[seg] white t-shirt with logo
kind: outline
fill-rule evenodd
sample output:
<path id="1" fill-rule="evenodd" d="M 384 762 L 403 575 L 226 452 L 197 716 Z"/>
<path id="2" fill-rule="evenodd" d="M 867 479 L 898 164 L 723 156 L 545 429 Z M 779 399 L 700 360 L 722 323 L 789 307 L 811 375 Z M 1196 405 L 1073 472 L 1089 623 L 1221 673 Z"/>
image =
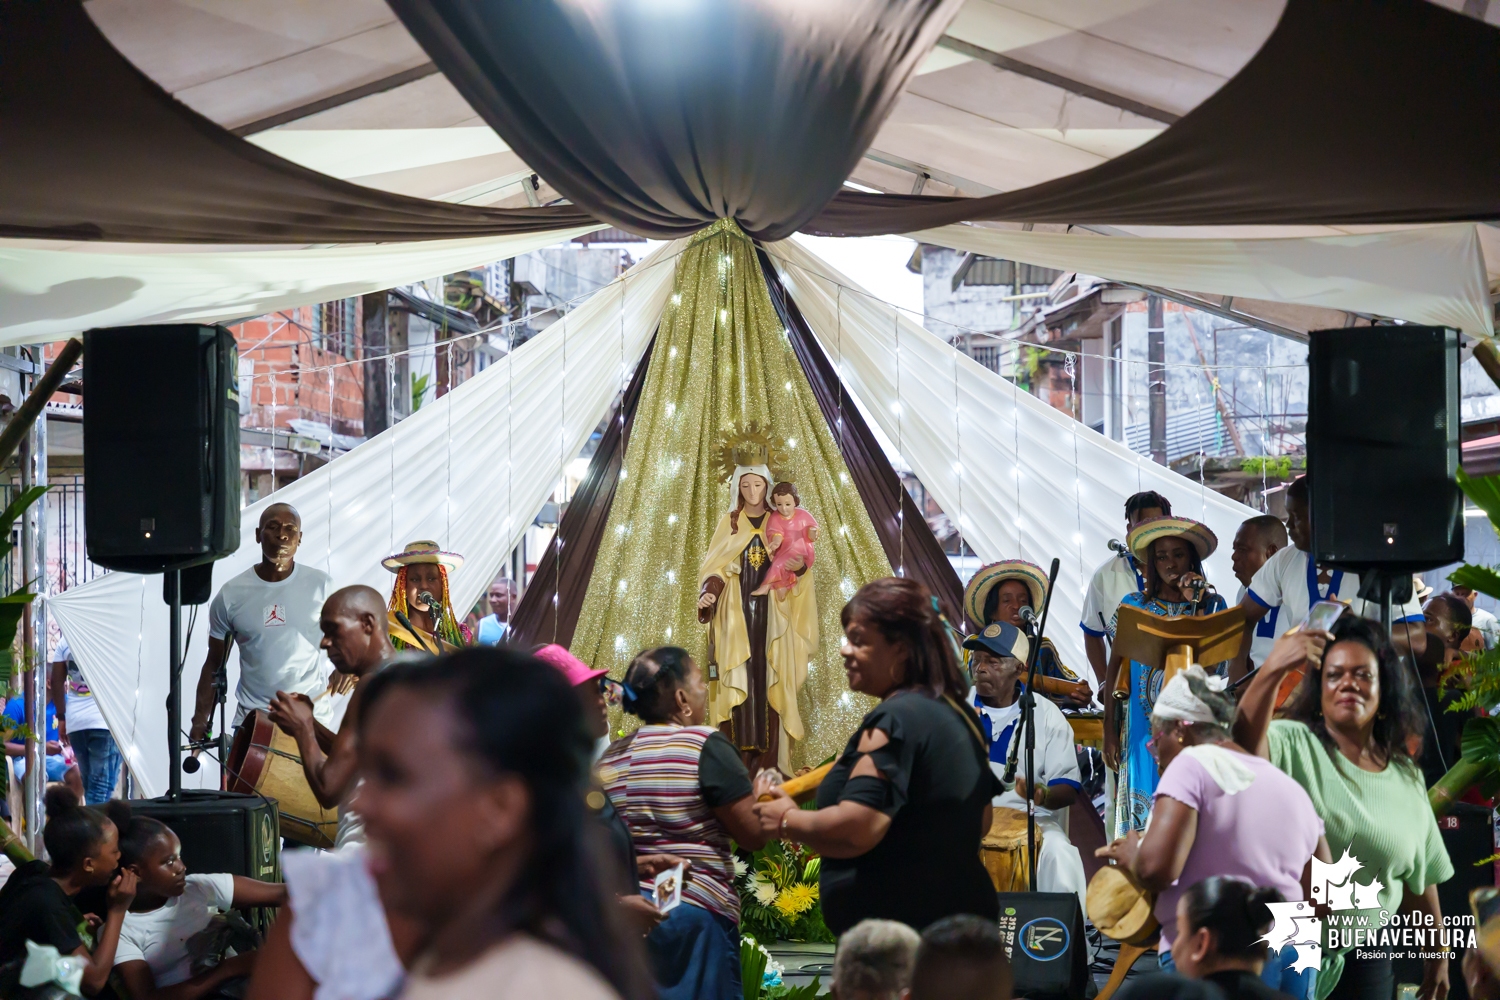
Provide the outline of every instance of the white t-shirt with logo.
<path id="1" fill-rule="evenodd" d="M 1034 778 L 1039 786 L 1067 785 L 1077 789 L 1081 787 L 1081 774 L 1077 760 L 1073 730 L 1059 708 L 1047 698 L 1038 697 L 1034 699 L 1036 728 L 1034 752 Z M 1012 739 L 1016 737 L 1021 708 L 1019 696 L 1011 705 L 1001 708 L 992 707 L 980 701 L 975 690 L 971 688 L 967 700 L 981 716 L 990 739 L 990 765 L 995 776 L 1003 778 Z M 1053 810 L 1038 806 L 1036 812 L 1038 822 L 1052 825 L 1067 833 L 1066 809 Z M 1027 809 L 1025 800 L 1012 789 L 992 798 L 992 804 L 1023 812 Z M 1017 776 L 1025 776 L 1025 746 L 1018 753 Z"/>
<path id="2" fill-rule="evenodd" d="M 93 729 L 108 729 L 107 725 L 89 686 L 83 677 L 79 665 L 73 658 L 68 641 L 64 638 L 59 641 L 50 662 L 65 662 L 67 674 L 65 705 L 65 717 L 67 732 L 72 733 Z"/>
<path id="3" fill-rule="evenodd" d="M 1282 608 L 1273 606 L 1258 623 L 1252 635 L 1249 657 L 1251 667 L 1257 667 L 1264 662 L 1279 635 L 1278 627 L 1282 621 Z M 1236 605 L 1242 602 L 1249 588 L 1242 585 L 1235 600 Z"/>
<path id="4" fill-rule="evenodd" d="M 1115 614 L 1124 596 L 1144 589 L 1144 579 L 1133 558 L 1123 554 L 1116 554 L 1097 569 L 1092 578 L 1085 599 L 1080 626 L 1086 634 L 1102 637 L 1107 635 L 1113 638 Z"/>
<path id="5" fill-rule="evenodd" d="M 1256 602 L 1274 611 L 1278 609 L 1272 641 L 1304 621 L 1313 602 L 1332 596 L 1350 604 L 1355 614 L 1375 620 L 1381 618 L 1379 605 L 1359 599 L 1360 578 L 1358 573 L 1334 571 L 1328 583 L 1318 583 L 1316 567 L 1310 567 L 1310 554 L 1288 545 L 1274 553 L 1254 576 L 1246 593 Z M 1400 636 L 1402 631 L 1395 623 L 1414 623 L 1413 629 L 1422 629 L 1423 613 L 1414 597 L 1403 605 L 1392 609 L 1393 634 Z"/>
<path id="6" fill-rule="evenodd" d="M 233 874 L 196 874 L 188 876 L 185 892 L 154 910 L 143 912 L 127 912 L 123 920 L 115 960 L 116 966 L 131 961 L 145 961 L 150 968 L 157 987 L 171 986 L 192 978 L 193 938 L 205 930 L 216 913 L 229 909 L 233 904 L 234 878 Z"/>
<path id="7" fill-rule="evenodd" d="M 233 629 L 239 650 L 239 679 L 235 694 L 237 705 L 233 725 L 239 725 L 251 710 L 266 708 L 278 690 L 316 696 L 326 688 L 329 669 L 319 646 L 322 636 L 319 626 L 320 610 L 331 589 L 331 577 L 310 566 L 295 563 L 291 574 L 283 581 L 267 582 L 259 577 L 253 566 L 226 582 L 210 604 L 209 635 L 222 640 Z"/>

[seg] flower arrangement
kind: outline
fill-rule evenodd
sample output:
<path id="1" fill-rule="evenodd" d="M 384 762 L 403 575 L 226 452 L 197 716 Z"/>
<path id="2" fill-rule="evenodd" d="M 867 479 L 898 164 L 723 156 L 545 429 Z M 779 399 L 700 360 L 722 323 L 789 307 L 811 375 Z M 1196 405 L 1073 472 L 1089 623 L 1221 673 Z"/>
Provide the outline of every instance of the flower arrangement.
<path id="1" fill-rule="evenodd" d="M 736 883 L 741 899 L 741 927 L 744 934 L 755 939 L 831 943 L 836 940 L 824 922 L 819 901 L 818 879 L 822 859 L 801 845 L 773 841 L 752 854 L 750 863 L 735 857 Z"/>

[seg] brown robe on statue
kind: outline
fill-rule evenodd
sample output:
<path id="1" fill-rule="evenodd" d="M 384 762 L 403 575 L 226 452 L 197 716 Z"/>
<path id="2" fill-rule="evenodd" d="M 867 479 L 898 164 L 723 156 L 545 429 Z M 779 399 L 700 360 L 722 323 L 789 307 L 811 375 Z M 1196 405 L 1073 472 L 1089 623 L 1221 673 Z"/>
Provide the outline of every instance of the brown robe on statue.
<path id="1" fill-rule="evenodd" d="M 732 709 L 730 721 L 720 724 L 720 729 L 739 751 L 752 776 L 761 768 L 776 768 L 778 759 L 780 727 L 778 713 L 770 707 L 767 692 L 766 636 L 769 596 L 750 596 L 760 586 L 769 570 L 772 556 L 756 536 L 740 555 L 740 595 L 750 646 L 748 694 L 744 702 Z M 753 527 L 760 528 L 768 514 L 757 517 L 743 515 Z"/>

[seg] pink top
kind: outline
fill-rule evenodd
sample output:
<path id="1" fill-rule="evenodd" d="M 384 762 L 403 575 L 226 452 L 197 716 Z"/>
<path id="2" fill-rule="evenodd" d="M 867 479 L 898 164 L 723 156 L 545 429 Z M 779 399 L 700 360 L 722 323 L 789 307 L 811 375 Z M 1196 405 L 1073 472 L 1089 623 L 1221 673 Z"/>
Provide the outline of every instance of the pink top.
<path id="1" fill-rule="evenodd" d="M 1159 895 L 1154 911 L 1162 927 L 1161 950 L 1169 950 L 1176 933 L 1177 902 L 1187 888 L 1213 875 L 1241 877 L 1257 885 L 1277 888 L 1288 902 L 1302 900 L 1301 876 L 1325 828 L 1306 791 L 1297 782 L 1263 758 L 1234 752 L 1234 759 L 1254 772 L 1255 781 L 1232 796 L 1226 793 L 1198 760 L 1180 752 L 1162 775 L 1155 793 L 1157 799 L 1168 796 L 1198 811 L 1196 838 L 1178 880 Z"/>
<path id="2" fill-rule="evenodd" d="M 776 561 L 784 561 L 794 556 L 800 556 L 810 566 L 812 562 L 813 543 L 808 537 L 808 530 L 818 525 L 815 519 L 806 509 L 798 507 L 789 519 L 773 509 L 766 523 L 765 534 L 768 539 L 778 535 L 782 536 L 782 543 L 775 553 Z"/>

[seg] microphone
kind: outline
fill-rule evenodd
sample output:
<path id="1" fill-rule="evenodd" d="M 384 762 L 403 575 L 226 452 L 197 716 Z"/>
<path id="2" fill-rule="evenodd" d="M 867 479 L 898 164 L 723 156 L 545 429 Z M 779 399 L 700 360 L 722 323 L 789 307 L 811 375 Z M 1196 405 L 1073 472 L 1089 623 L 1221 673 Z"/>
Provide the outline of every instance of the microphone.
<path id="1" fill-rule="evenodd" d="M 1117 539 L 1112 538 L 1107 543 L 1108 548 L 1121 556 L 1130 554 L 1127 547 Z"/>
<path id="2" fill-rule="evenodd" d="M 1023 605 L 1020 610 L 1020 616 L 1027 631 L 1034 634 L 1038 624 L 1037 617 L 1031 608 Z"/>
<path id="3" fill-rule="evenodd" d="M 199 759 L 195 756 L 191 756 L 182 762 L 181 768 L 183 772 L 191 774 L 197 772 L 201 766 Z"/>
<path id="4" fill-rule="evenodd" d="M 429 608 L 438 609 L 442 607 L 441 602 L 430 593 L 426 591 L 419 591 L 417 595 L 418 600 L 426 604 Z"/>

